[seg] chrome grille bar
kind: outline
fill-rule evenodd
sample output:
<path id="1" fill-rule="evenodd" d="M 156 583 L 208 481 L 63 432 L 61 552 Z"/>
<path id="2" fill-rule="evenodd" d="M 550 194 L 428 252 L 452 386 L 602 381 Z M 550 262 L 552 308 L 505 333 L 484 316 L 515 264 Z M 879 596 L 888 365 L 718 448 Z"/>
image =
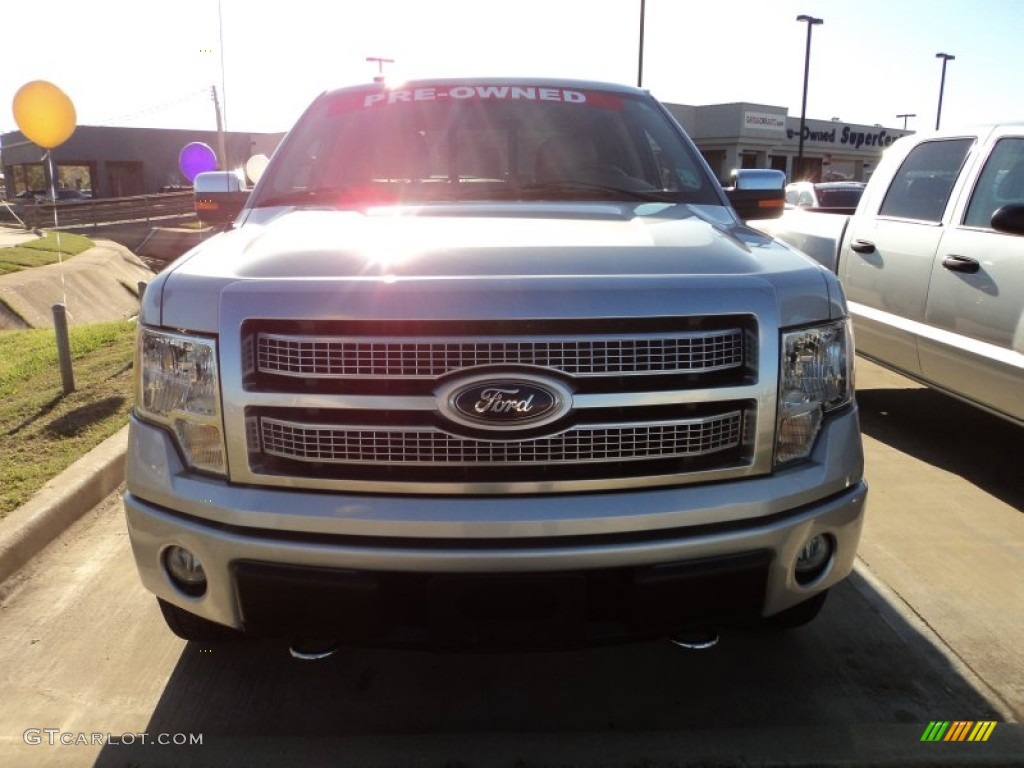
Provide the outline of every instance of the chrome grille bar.
<path id="1" fill-rule="evenodd" d="M 374 338 L 294 335 L 257 333 L 257 369 L 262 373 L 302 378 L 349 379 L 429 379 L 467 368 L 500 364 L 537 366 L 579 377 L 600 376 L 705 373 L 744 366 L 744 330 L 736 328 L 725 330 L 636 335 L 614 335 L 563 337 L 458 337 Z"/>
<path id="2" fill-rule="evenodd" d="M 743 438 L 743 412 L 737 411 L 681 421 L 577 426 L 561 434 L 517 441 L 493 441 L 456 436 L 431 427 L 376 427 L 310 424 L 266 417 L 260 418 L 260 432 L 265 454 L 296 461 L 314 463 L 420 466 L 483 466 L 592 463 L 694 457 L 727 450 L 738 446 Z"/>

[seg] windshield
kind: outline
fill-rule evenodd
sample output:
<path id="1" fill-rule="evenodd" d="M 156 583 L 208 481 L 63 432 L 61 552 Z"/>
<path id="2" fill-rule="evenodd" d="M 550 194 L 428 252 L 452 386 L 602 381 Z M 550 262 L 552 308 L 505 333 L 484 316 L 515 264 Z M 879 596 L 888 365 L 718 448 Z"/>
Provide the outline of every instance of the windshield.
<path id="1" fill-rule="evenodd" d="M 503 85 L 439 84 L 394 90 L 362 89 L 335 92 L 319 99 L 292 132 L 271 165 L 252 203 L 255 207 L 288 204 L 335 205 L 513 200 L 644 200 L 722 205 L 720 198 L 696 151 L 650 98 L 588 89 Z"/>

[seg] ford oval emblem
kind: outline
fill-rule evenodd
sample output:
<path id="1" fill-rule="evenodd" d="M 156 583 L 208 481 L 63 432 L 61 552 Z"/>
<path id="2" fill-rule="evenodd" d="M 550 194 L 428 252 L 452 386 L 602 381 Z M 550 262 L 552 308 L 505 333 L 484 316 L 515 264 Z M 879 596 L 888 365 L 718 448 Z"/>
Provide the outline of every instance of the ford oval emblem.
<path id="1" fill-rule="evenodd" d="M 563 385 L 555 380 L 529 375 L 511 376 L 482 375 L 456 381 L 442 389 L 438 394 L 439 409 L 450 420 L 467 426 L 495 430 L 510 430 L 532 428 L 553 422 L 567 413 L 571 406 L 571 392 Z"/>

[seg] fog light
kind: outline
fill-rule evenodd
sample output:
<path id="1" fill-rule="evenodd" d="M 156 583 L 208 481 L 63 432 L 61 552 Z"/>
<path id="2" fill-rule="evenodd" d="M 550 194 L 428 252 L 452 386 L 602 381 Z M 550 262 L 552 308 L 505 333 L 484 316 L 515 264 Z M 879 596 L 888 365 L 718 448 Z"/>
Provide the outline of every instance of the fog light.
<path id="1" fill-rule="evenodd" d="M 179 546 L 172 546 L 166 550 L 164 557 L 164 565 L 174 584 L 185 593 L 191 596 L 198 596 L 203 594 L 206 590 L 207 581 L 203 567 L 199 559 L 191 551 Z"/>
<path id="2" fill-rule="evenodd" d="M 832 540 L 828 535 L 818 534 L 807 541 L 797 557 L 795 572 L 797 583 L 806 584 L 812 582 L 822 574 L 831 559 L 833 548 Z"/>

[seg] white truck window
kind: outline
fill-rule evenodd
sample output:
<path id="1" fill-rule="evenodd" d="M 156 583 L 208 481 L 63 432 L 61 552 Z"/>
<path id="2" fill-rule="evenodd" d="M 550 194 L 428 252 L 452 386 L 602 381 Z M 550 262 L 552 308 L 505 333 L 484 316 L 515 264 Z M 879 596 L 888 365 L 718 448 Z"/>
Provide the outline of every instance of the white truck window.
<path id="1" fill-rule="evenodd" d="M 1001 139 L 993 149 L 978 180 L 964 219 L 964 224 L 971 227 L 990 228 L 992 214 L 1004 205 L 1013 204 L 1024 204 L 1024 138 L 1014 138 Z"/>
<path id="2" fill-rule="evenodd" d="M 906 158 L 896 175 L 882 204 L 878 215 L 932 222 L 937 222 L 941 220 L 953 186 L 968 151 L 974 142 L 974 138 L 958 138 L 954 139 L 925 142 L 913 149 Z"/>

